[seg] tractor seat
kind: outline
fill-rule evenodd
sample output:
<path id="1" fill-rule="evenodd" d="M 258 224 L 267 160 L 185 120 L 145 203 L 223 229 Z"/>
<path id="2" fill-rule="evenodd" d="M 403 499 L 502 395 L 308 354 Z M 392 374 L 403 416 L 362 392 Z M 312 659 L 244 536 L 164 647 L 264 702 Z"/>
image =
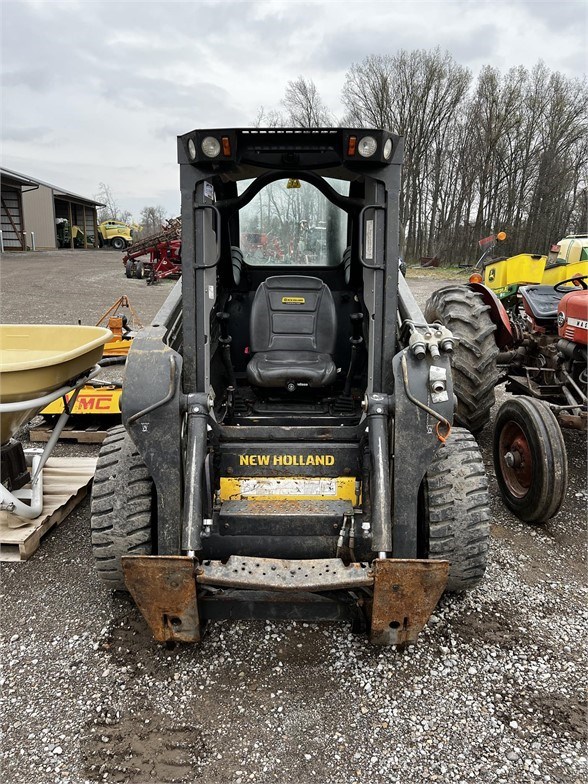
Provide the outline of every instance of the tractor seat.
<path id="1" fill-rule="evenodd" d="M 323 387 L 332 384 L 336 377 L 337 369 L 332 357 L 336 339 L 337 323 L 334 301 L 329 289 L 319 278 L 291 275 L 270 277 L 260 284 L 253 300 L 250 322 L 250 348 L 254 355 L 247 366 L 247 375 L 250 383 L 257 387 L 284 387 L 292 391 L 296 386 Z"/>
<path id="2" fill-rule="evenodd" d="M 533 317 L 537 323 L 550 322 L 557 320 L 558 307 L 563 294 L 554 290 L 552 285 L 530 285 L 520 287 L 520 292 L 523 297 L 523 303 L 530 311 L 529 315 Z"/>

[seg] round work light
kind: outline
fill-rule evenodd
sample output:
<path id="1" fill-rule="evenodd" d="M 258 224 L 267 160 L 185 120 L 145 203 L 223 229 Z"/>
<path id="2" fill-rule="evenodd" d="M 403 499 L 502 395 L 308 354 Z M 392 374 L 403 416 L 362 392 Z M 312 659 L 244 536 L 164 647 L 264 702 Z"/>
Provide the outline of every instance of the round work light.
<path id="1" fill-rule="evenodd" d="M 221 146 L 219 140 L 213 137 L 208 136 L 203 139 L 201 145 L 202 152 L 209 158 L 214 158 L 218 156 L 221 150 Z"/>
<path id="2" fill-rule="evenodd" d="M 369 157 L 373 156 L 377 149 L 377 143 L 375 138 L 371 136 L 367 136 L 359 140 L 358 146 L 358 150 L 359 154 L 363 157 Z"/>

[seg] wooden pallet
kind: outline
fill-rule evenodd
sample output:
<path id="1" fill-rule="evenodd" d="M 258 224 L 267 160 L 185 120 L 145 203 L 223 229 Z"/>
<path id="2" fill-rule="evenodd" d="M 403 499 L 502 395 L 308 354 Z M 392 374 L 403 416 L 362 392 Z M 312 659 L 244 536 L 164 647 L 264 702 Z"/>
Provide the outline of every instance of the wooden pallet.
<path id="1" fill-rule="evenodd" d="M 95 472 L 96 458 L 50 458 L 45 466 L 43 475 L 44 489 L 43 499 L 44 503 L 42 515 L 23 524 L 23 520 L 8 512 L 0 511 L 0 561 L 26 561 L 39 547 L 43 536 L 52 528 L 62 522 L 81 502 L 86 496 Z"/>
<path id="2" fill-rule="evenodd" d="M 82 428 L 79 424 L 67 424 L 60 435 L 59 441 L 68 440 L 72 440 L 80 443 L 101 444 L 108 434 L 106 429 L 98 425 L 90 425 Z M 43 424 L 39 426 L 31 428 L 29 434 L 29 438 L 31 442 L 47 442 L 49 439 L 53 430 L 53 425 Z M 112 427 L 117 422 L 111 422 L 108 427 Z"/>

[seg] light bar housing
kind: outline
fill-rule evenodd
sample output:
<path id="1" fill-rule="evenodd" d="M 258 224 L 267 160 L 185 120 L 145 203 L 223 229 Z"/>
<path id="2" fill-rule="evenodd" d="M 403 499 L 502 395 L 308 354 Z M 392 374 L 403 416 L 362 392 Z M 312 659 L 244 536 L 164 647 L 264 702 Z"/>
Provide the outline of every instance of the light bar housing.
<path id="1" fill-rule="evenodd" d="M 283 170 L 306 168 L 318 169 L 335 167 L 345 164 L 353 168 L 354 161 L 363 167 L 367 164 L 378 166 L 400 163 L 401 151 L 400 137 L 386 130 L 331 128 L 244 128 L 240 129 L 224 129 L 196 130 L 178 137 L 179 147 L 179 162 L 192 164 L 202 168 L 222 168 L 223 164 L 244 165 Z M 220 153 L 214 158 L 207 157 L 202 150 L 202 142 L 208 137 L 216 138 L 220 146 Z M 369 136 L 376 140 L 375 152 L 367 158 L 359 154 L 359 141 Z M 384 149 L 391 151 L 389 157 L 384 156 Z M 196 158 L 191 155 L 195 147 Z M 397 149 L 400 155 L 395 161 Z"/>

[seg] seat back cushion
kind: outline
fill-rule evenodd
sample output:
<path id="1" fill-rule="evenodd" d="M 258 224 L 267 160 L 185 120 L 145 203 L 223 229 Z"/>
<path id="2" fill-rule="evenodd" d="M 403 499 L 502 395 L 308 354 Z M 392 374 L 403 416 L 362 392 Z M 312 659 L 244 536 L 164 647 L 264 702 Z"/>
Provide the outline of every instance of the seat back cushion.
<path id="1" fill-rule="evenodd" d="M 270 351 L 311 351 L 332 354 L 335 346 L 337 324 L 335 307 L 332 295 L 328 287 L 319 278 L 303 276 L 273 276 L 261 283 L 256 292 L 251 310 L 250 331 L 251 350 L 255 353 Z"/>

